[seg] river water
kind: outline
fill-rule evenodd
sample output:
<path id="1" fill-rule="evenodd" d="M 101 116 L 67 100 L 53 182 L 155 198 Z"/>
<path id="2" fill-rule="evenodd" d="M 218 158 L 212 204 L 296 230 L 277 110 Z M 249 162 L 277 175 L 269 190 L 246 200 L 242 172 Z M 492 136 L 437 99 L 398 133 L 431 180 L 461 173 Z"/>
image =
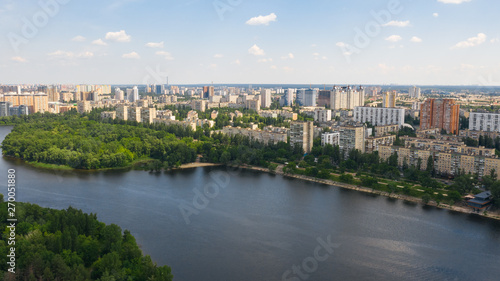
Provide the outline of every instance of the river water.
<path id="1" fill-rule="evenodd" d="M 473 215 L 468 215 L 319 184 L 252 171 L 228 171 L 224 168 L 199 168 L 163 173 L 151 173 L 142 171 L 58 172 L 33 168 L 17 160 L 2 158 L 0 162 L 0 176 L 1 193 L 6 193 L 7 169 L 16 169 L 17 185 L 17 200 L 52 208 L 62 209 L 72 206 L 87 212 L 97 213 L 98 219 L 106 223 L 114 223 L 132 232 L 144 252 L 160 265 L 172 266 L 174 280 L 216 281 L 227 280 L 474 280 L 500 280 L 500 223 Z M 0 140 L 10 132 L 10 127 L 0 127 Z"/>

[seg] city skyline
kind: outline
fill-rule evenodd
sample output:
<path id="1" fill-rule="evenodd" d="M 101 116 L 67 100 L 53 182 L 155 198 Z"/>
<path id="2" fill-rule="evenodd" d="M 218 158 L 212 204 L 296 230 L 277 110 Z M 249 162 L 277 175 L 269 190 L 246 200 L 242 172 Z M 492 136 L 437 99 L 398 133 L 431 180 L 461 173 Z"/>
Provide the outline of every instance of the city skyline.
<path id="1" fill-rule="evenodd" d="M 171 84 L 261 84 L 336 83 L 340 84 L 465 85 L 500 86 L 500 60 L 494 56 L 500 42 L 495 12 L 500 4 L 489 1 L 469 0 L 428 0 L 424 5 L 410 1 L 343 1 L 337 4 L 326 1 L 310 1 L 306 3 L 290 3 L 282 1 L 206 1 L 172 2 L 137 0 L 109 1 L 105 2 L 93 1 L 45 0 L 38 3 L 30 3 L 10 0 L 0 7 L 0 31 L 4 36 L 0 66 L 3 84 L 166 84 L 167 75 Z"/>

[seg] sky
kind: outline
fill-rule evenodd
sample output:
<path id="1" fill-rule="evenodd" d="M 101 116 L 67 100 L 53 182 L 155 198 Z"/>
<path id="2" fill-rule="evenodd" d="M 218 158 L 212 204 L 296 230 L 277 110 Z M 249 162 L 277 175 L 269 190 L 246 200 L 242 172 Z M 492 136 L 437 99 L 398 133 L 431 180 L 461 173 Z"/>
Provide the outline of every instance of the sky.
<path id="1" fill-rule="evenodd" d="M 489 0 L 286 0 L 38 0 L 0 0 L 0 84 L 165 84 L 167 75 L 171 84 L 292 84 L 467 85 L 500 86 L 500 20 L 498 16 L 500 1 Z"/>

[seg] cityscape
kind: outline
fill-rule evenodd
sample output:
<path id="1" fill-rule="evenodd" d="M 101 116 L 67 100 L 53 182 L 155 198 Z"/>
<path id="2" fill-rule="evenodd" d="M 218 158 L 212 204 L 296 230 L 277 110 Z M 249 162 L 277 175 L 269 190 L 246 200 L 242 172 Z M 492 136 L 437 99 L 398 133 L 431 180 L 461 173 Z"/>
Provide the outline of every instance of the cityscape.
<path id="1" fill-rule="evenodd" d="M 500 41 L 496 11 L 498 4 L 477 0 L 433 0 L 428 3 L 400 0 L 287 3 L 280 1 L 182 1 L 163 3 L 145 0 L 119 0 L 83 3 L 73 1 L 45 0 L 32 4 L 8 0 L 0 6 L 1 33 L 6 34 L 0 67 L 0 120 L 1 157 L 0 227 L 3 231 L 0 243 L 0 280 L 496 280 L 500 274 L 496 261 L 500 256 L 500 86 L 500 61 L 495 55 Z"/>

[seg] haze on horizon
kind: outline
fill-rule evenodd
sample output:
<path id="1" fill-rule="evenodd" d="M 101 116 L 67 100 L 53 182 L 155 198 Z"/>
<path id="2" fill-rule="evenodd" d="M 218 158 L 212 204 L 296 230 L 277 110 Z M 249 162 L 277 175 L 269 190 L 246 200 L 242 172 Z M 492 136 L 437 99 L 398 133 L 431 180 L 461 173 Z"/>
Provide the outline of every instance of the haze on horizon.
<path id="1" fill-rule="evenodd" d="M 500 25 L 497 15 L 500 5 L 498 1 L 464 0 L 440 0 L 412 1 L 408 0 L 340 1 L 315 0 L 311 1 L 216 0 L 170 1 L 139 0 L 87 1 L 55 0 L 25 1 L 4 0 L 0 6 L 0 31 L 4 39 L 0 47 L 0 84 L 51 83 L 126 84 L 165 83 L 168 75 L 170 84 L 196 84 L 213 82 L 217 84 L 333 84 L 465 85 L 500 86 L 500 58 L 497 54 L 500 44 Z"/>

